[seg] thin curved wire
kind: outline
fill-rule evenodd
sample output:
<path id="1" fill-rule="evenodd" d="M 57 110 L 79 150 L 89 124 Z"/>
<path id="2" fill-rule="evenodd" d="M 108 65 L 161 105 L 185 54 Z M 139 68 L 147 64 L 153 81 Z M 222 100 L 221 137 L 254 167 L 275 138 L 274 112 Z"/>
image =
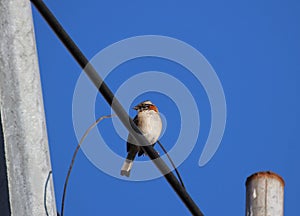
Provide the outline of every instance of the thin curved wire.
<path id="1" fill-rule="evenodd" d="M 157 142 L 167 156 L 171 164 L 174 169 L 181 184 L 184 189 L 185 189 L 185 187 L 182 179 L 180 174 L 175 165 L 173 161 L 164 147 L 159 140 Z"/>
<path id="2" fill-rule="evenodd" d="M 98 123 L 104 119 L 113 117 L 116 115 L 107 115 L 99 118 L 87 129 L 82 137 L 75 150 L 73 155 L 72 160 L 70 164 L 66 178 L 64 185 L 63 195 L 62 197 L 61 216 L 65 215 L 64 214 L 64 206 L 67 189 L 68 184 L 71 172 L 78 152 L 83 142 L 89 133 Z M 171 164 L 174 169 L 181 184 L 184 189 L 185 187 L 183 181 L 180 174 L 177 169 L 173 161 L 164 147 L 160 141 L 158 140 L 157 142 L 161 148 L 167 156 Z"/>
<path id="3" fill-rule="evenodd" d="M 69 168 L 64 185 L 63 195 L 62 198 L 61 215 L 62 216 L 64 215 L 64 204 L 66 195 L 67 187 L 70 175 L 75 161 L 76 156 L 81 145 L 86 137 L 93 128 L 102 120 L 107 118 L 111 118 L 115 116 L 114 113 L 113 115 L 109 115 L 103 116 L 97 119 L 85 132 L 77 146 L 74 152 L 71 163 L 69 167 Z"/>
<path id="4" fill-rule="evenodd" d="M 47 191 L 48 183 L 49 183 L 52 172 L 52 170 L 50 170 L 47 177 L 45 184 L 44 191 L 44 206 L 46 215 L 49 216 L 47 205 Z"/>

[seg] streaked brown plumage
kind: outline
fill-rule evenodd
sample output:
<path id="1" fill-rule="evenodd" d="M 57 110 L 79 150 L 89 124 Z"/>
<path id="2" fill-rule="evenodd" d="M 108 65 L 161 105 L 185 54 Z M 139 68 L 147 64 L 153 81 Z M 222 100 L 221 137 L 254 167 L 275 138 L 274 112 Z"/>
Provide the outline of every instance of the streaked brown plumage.
<path id="1" fill-rule="evenodd" d="M 157 107 L 150 101 L 148 100 L 141 103 L 133 108 L 139 112 L 135 117 L 133 121 L 139 128 L 143 134 L 150 144 L 154 145 L 157 141 L 160 135 L 162 128 L 162 123 Z M 133 161 L 136 155 L 140 156 L 144 154 L 142 148 L 138 145 L 136 145 L 134 139 L 129 134 L 127 141 L 127 150 L 128 154 L 124 163 L 121 170 L 121 175 L 125 175 L 125 176 L 129 177 L 130 173 L 133 163 Z"/>

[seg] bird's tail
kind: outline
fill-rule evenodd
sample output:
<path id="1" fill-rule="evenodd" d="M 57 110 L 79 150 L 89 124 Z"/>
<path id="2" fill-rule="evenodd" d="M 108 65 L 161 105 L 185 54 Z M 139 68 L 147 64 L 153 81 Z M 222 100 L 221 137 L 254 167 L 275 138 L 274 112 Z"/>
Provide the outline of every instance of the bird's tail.
<path id="1" fill-rule="evenodd" d="M 137 153 L 137 151 L 129 151 L 126 159 L 123 164 L 122 168 L 121 169 L 121 175 L 124 176 L 124 175 L 128 177 L 130 176 L 130 172 L 133 164 L 133 161 Z"/>

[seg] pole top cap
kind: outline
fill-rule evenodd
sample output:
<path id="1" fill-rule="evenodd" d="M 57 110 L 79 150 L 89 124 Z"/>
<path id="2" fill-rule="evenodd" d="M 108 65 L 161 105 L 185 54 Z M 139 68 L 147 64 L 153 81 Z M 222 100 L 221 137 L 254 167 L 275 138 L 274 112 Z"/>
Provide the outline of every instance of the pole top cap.
<path id="1" fill-rule="evenodd" d="M 247 178 L 246 183 L 246 187 L 248 184 L 248 183 L 255 179 L 260 178 L 272 178 L 277 179 L 280 183 L 281 181 L 282 186 L 286 185 L 285 184 L 284 179 L 279 175 L 271 171 L 265 171 L 261 172 L 258 172 L 251 175 Z"/>

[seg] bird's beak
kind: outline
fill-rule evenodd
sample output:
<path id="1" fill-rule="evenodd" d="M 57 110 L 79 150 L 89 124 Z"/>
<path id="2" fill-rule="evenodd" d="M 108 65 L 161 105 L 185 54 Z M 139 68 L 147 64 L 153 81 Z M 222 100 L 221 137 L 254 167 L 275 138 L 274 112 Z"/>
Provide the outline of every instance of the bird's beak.
<path id="1" fill-rule="evenodd" d="M 139 108 L 140 107 L 137 106 L 133 107 L 134 110 L 138 110 Z"/>

